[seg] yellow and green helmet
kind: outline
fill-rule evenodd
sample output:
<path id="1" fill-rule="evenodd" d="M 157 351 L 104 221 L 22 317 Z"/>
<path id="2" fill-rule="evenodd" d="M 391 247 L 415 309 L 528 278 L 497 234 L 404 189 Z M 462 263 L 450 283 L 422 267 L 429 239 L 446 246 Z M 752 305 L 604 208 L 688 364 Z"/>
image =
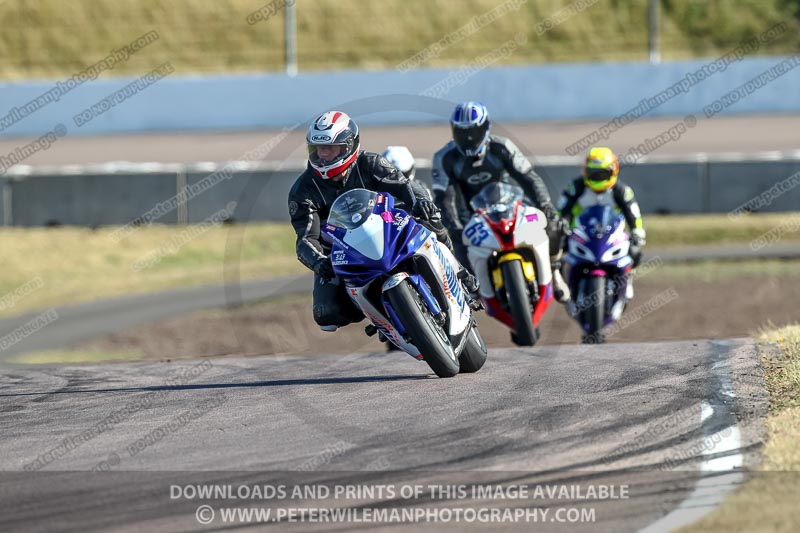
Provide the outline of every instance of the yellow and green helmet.
<path id="1" fill-rule="evenodd" d="M 619 171 L 619 163 L 618 159 L 611 149 L 606 147 L 594 147 L 589 150 L 583 170 L 584 182 L 589 188 L 598 193 L 604 192 L 612 188 L 616 182 Z"/>

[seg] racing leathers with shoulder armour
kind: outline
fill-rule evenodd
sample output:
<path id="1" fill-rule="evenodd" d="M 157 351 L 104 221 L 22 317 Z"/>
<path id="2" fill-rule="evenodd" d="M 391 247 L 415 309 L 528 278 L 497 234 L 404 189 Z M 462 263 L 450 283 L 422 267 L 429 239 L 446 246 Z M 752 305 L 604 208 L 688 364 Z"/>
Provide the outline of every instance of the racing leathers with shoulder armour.
<path id="1" fill-rule="evenodd" d="M 488 184 L 495 182 L 501 182 L 520 185 L 529 202 L 543 211 L 548 221 L 547 232 L 550 243 L 550 253 L 554 276 L 554 291 L 556 298 L 563 303 L 569 299 L 567 285 L 555 277 L 560 271 L 561 253 L 565 242 L 566 228 L 551 200 L 547 187 L 530 162 L 510 139 L 489 134 L 485 151 L 479 156 L 468 156 L 451 141 L 433 157 L 432 182 L 435 203 L 442 209 L 442 220 L 452 235 L 457 258 L 462 264 L 471 266 L 468 259 L 466 246 L 462 242 L 462 231 L 472 214 L 469 205 L 470 200 Z"/>
<path id="2" fill-rule="evenodd" d="M 640 209 L 632 188 L 621 181 L 617 179 L 611 188 L 603 192 L 594 191 L 586 185 L 584 178 L 579 176 L 572 181 L 563 192 L 558 203 L 558 208 L 561 216 L 573 226 L 581 212 L 595 205 L 606 205 L 611 207 L 622 214 L 631 234 L 631 245 L 629 253 L 633 261 L 634 268 L 640 264 L 642 252 L 642 248 L 645 244 L 646 236 Z"/>
<path id="3" fill-rule="evenodd" d="M 334 328 L 363 320 L 363 316 L 347 295 L 344 287 L 335 277 L 329 256 L 331 245 L 321 239 L 321 225 L 327 221 L 332 203 L 344 192 L 358 187 L 377 192 L 390 193 L 397 201 L 397 206 L 408 211 L 436 235 L 440 241 L 451 247 L 447 233 L 441 221 L 440 213 L 420 183 L 409 180 L 384 158 L 375 153 L 361 152 L 347 171 L 347 177 L 341 181 L 322 179 L 310 166 L 298 177 L 289 194 L 288 203 L 291 221 L 297 236 L 296 251 L 299 261 L 315 272 L 313 315 L 316 322 L 321 326 Z"/>

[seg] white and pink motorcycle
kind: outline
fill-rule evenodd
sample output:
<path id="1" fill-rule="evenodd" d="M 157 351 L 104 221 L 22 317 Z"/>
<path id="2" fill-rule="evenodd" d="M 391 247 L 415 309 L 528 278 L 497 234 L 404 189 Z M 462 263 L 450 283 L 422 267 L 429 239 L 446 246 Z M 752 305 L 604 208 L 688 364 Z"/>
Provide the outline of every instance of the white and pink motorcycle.
<path id="1" fill-rule="evenodd" d="M 512 341 L 521 346 L 533 346 L 540 337 L 539 322 L 553 298 L 552 275 L 549 254 L 549 241 L 546 231 L 547 220 L 543 212 L 525 203 L 524 193 L 519 186 L 498 182 L 485 186 L 469 203 L 475 212 L 464 228 L 462 239 L 468 250 L 468 256 L 474 272 L 480 283 L 480 293 L 488 314 L 512 329 Z"/>

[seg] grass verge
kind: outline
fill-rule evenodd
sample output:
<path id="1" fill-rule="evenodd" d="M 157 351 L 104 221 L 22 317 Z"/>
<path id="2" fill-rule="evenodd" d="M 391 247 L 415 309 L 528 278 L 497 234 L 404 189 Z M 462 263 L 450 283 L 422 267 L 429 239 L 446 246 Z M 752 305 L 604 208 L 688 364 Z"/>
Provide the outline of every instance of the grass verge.
<path id="1" fill-rule="evenodd" d="M 769 345 L 762 353 L 767 388 L 770 396 L 770 413 L 767 419 L 768 438 L 762 454 L 762 464 L 759 471 L 711 514 L 681 531 L 686 532 L 729 531 L 796 531 L 800 520 L 800 484 L 797 479 L 800 474 L 800 361 L 800 324 L 763 330 L 756 338 L 761 342 Z"/>
<path id="2" fill-rule="evenodd" d="M 496 50 L 516 36 L 525 36 L 499 63 L 582 61 L 647 60 L 647 2 L 643 0 L 620 0 L 578 3 L 567 0 L 372 0 L 305 0 L 296 3 L 297 53 L 300 71 L 351 68 L 392 68 L 426 50 L 418 66 L 466 65 Z M 0 1 L 0 16 L 4 30 L 0 35 L 0 77 L 6 79 L 40 77 L 67 77 L 82 70 L 146 32 L 158 31 L 159 39 L 116 66 L 107 76 L 140 75 L 169 60 L 180 73 L 278 71 L 284 68 L 284 10 L 281 2 L 238 0 L 74 0 Z M 800 7 L 795 0 L 683 0 L 662 2 L 660 33 L 661 53 L 665 59 L 719 56 L 781 21 L 788 29 L 758 50 L 759 54 L 796 53 L 800 44 L 798 14 Z M 318 39 L 332 28 L 347 28 L 347 39 Z M 555 21 L 551 29 L 542 32 L 539 24 Z M 262 8 L 259 19 L 247 18 Z M 453 34 L 468 24 L 467 30 Z"/>
<path id="3" fill-rule="evenodd" d="M 740 278 L 800 277 L 800 260 L 755 260 L 727 261 L 712 260 L 687 263 L 667 263 L 650 272 L 643 272 L 639 279 L 646 279 L 648 275 L 658 276 L 671 281 L 700 281 L 710 283 L 727 279 Z M 645 261 L 653 258 L 646 256 Z"/>
<path id="4" fill-rule="evenodd" d="M 732 220 L 725 215 L 715 214 L 693 215 L 648 215 L 644 217 L 649 246 L 655 247 L 684 245 L 729 244 L 747 244 L 770 231 L 779 227 L 792 217 L 799 215 L 792 213 L 761 213 L 742 216 Z M 800 231 L 783 233 L 783 241 L 800 241 Z"/>
<path id="5" fill-rule="evenodd" d="M 0 277 L 0 316 L 7 316 L 63 304 L 84 302 L 100 298 L 194 286 L 210 283 L 221 283 L 226 279 L 251 279 L 305 272 L 306 268 L 298 263 L 294 253 L 294 232 L 288 224 L 251 224 L 209 227 L 202 231 L 191 231 L 186 227 L 157 225 L 139 228 L 120 240 L 114 238 L 114 228 L 92 229 L 71 227 L 49 228 L 3 228 L 0 232 L 0 247 L 4 255 L 3 273 Z"/>

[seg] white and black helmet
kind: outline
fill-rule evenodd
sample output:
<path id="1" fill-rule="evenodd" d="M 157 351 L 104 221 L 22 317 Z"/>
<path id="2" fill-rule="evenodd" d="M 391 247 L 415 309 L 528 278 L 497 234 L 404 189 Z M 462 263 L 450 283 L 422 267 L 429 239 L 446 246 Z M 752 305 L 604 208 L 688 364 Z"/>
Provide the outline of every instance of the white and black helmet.
<path id="1" fill-rule="evenodd" d="M 355 122 L 345 113 L 340 111 L 329 111 L 317 117 L 310 126 L 306 138 L 310 164 L 321 178 L 328 179 L 339 175 L 347 171 L 357 158 L 360 147 L 359 129 Z M 317 153 L 317 147 L 322 145 L 327 146 L 343 146 L 343 151 L 331 161 L 321 159 Z"/>
<path id="2" fill-rule="evenodd" d="M 413 180 L 415 176 L 415 160 L 409 149 L 405 146 L 390 146 L 383 152 L 382 156 L 388 160 L 392 165 L 403 173 L 409 180 Z"/>

